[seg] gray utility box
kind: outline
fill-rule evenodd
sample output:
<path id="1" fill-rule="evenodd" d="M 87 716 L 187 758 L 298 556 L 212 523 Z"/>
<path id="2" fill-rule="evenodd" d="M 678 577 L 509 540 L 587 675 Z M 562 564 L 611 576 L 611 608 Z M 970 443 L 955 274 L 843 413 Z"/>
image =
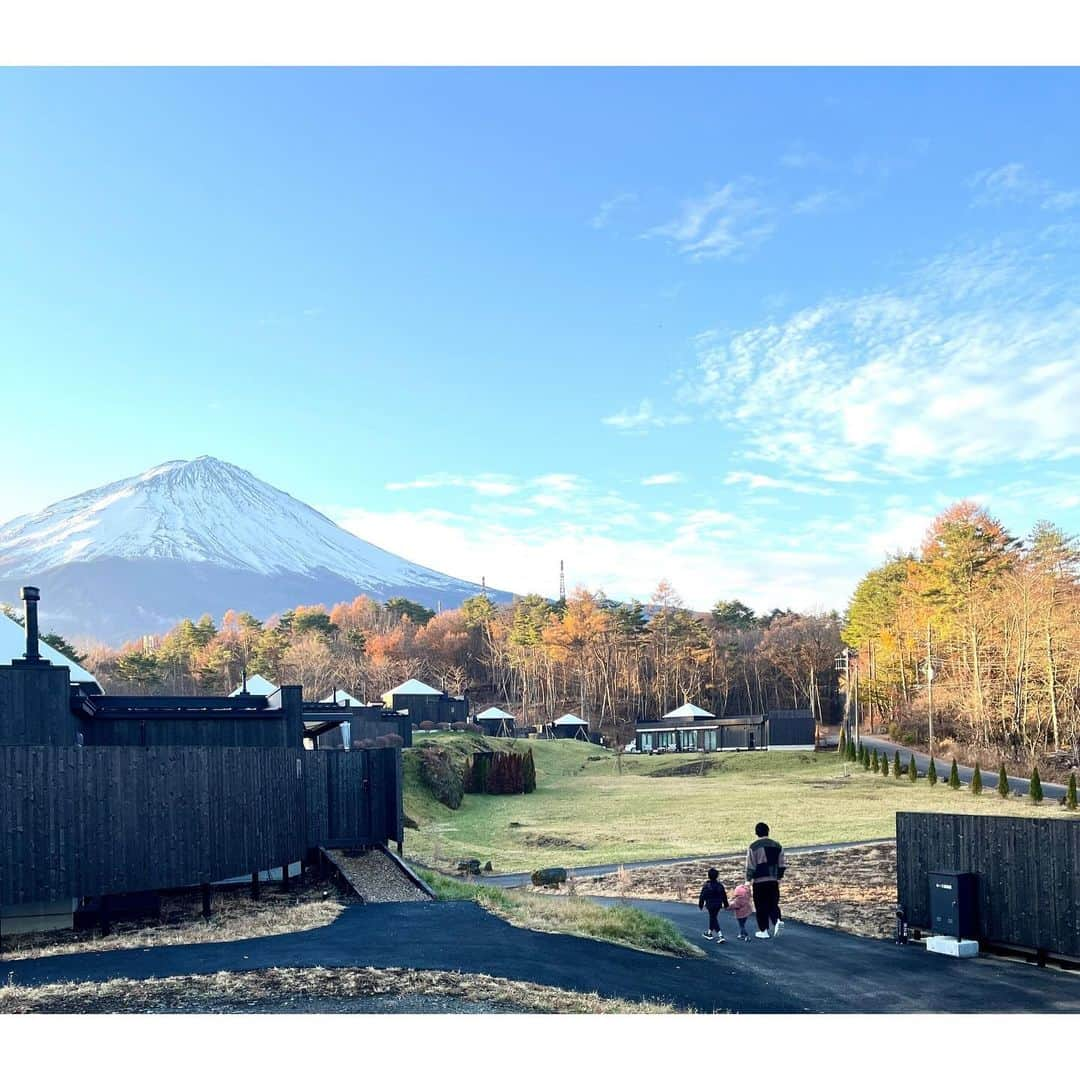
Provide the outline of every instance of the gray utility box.
<path id="1" fill-rule="evenodd" d="M 929 872 L 928 878 L 931 930 L 935 934 L 962 939 L 978 940 L 979 934 L 977 903 L 977 875 L 973 873 L 951 872 Z"/>

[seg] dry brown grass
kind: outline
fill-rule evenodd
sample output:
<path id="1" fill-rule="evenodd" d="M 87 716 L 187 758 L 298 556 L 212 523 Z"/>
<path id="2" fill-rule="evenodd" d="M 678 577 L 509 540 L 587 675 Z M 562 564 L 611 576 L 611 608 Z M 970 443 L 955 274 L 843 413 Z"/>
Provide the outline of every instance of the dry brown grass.
<path id="1" fill-rule="evenodd" d="M 0 986 L 0 1014 L 61 1013 L 237 1012 L 252 1011 L 250 1006 L 288 1005 L 290 999 L 346 999 L 362 997 L 416 995 L 449 997 L 480 1004 L 500 1006 L 524 1013 L 671 1013 L 672 1007 L 648 1002 L 634 1002 L 483 975 L 406 969 L 344 968 L 275 968 L 262 971 L 140 980 L 119 979 L 101 983 L 60 983 L 39 987 Z"/>
<path id="2" fill-rule="evenodd" d="M 5 937 L 3 960 L 22 960 L 81 952 L 150 947 L 165 945 L 220 942 L 311 930 L 330 924 L 351 900 L 331 886 L 295 887 L 290 893 L 280 893 L 275 885 L 264 884 L 259 901 L 240 891 L 219 891 L 214 894 L 211 918 L 203 919 L 201 913 L 201 896 L 197 893 L 185 893 L 162 898 L 161 921 L 114 922 L 110 935 L 103 937 L 97 929 L 56 931 Z"/>
<path id="3" fill-rule="evenodd" d="M 896 858 L 894 842 L 832 851 L 800 853 L 787 855 L 788 869 L 781 885 L 783 914 L 795 920 L 869 937 L 891 937 L 894 931 L 896 896 Z M 729 893 L 744 877 L 744 859 L 740 857 L 714 862 L 690 862 L 650 868 L 621 869 L 617 873 L 578 881 L 579 892 L 595 896 L 667 900 L 693 902 L 711 864 L 716 866 Z"/>

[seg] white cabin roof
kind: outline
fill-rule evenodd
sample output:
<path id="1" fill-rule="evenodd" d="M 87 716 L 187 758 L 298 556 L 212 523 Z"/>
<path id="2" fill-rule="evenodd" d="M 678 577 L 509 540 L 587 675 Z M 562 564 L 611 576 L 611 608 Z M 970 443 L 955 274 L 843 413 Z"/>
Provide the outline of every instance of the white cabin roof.
<path id="1" fill-rule="evenodd" d="M 0 664 L 9 664 L 14 660 L 23 658 L 26 650 L 25 630 L 16 622 L 0 612 Z M 79 665 L 39 638 L 39 652 L 42 658 L 47 660 L 56 666 L 66 666 L 70 672 L 70 682 L 100 689 L 95 677 Z"/>
<path id="2" fill-rule="evenodd" d="M 476 715 L 478 720 L 514 720 L 514 716 L 496 707 L 491 707 Z"/>
<path id="3" fill-rule="evenodd" d="M 363 707 L 364 703 L 342 690 L 335 690 L 333 694 L 322 699 L 322 703 L 344 704 L 353 707 Z"/>
<path id="4" fill-rule="evenodd" d="M 246 683 L 247 693 L 255 695 L 268 696 L 276 692 L 279 688 L 271 683 L 263 676 L 256 674 L 247 678 Z M 228 696 L 232 697 L 240 696 L 244 689 L 244 682 L 234 689 Z"/>
<path id="5" fill-rule="evenodd" d="M 664 715 L 663 719 L 711 718 L 715 718 L 714 715 L 699 707 L 688 702 L 687 701 L 684 705 Z"/>
<path id="6" fill-rule="evenodd" d="M 587 726 L 587 722 L 572 714 L 568 713 L 554 721 L 555 726 Z"/>
<path id="7" fill-rule="evenodd" d="M 443 692 L 433 688 L 415 679 L 410 679 L 383 694 L 384 699 L 395 696 L 430 696 L 443 697 Z"/>

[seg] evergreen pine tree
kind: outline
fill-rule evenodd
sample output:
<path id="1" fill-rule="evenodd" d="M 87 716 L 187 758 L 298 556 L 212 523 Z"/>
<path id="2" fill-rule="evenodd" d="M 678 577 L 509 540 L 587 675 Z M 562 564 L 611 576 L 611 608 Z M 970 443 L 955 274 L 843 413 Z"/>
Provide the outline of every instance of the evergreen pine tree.
<path id="1" fill-rule="evenodd" d="M 846 758 L 846 754 L 847 750 L 846 745 L 845 734 L 843 730 L 841 730 L 839 738 L 837 751 L 838 755 L 842 760 Z"/>
<path id="2" fill-rule="evenodd" d="M 983 788 L 983 782 L 980 767 L 976 761 L 970 787 L 972 795 L 981 795 Z"/>
<path id="3" fill-rule="evenodd" d="M 914 754 L 909 759 L 908 776 L 911 783 L 915 783 L 918 776 L 917 766 L 915 761 Z"/>
<path id="4" fill-rule="evenodd" d="M 1029 794 L 1032 801 L 1036 803 L 1041 803 L 1043 799 L 1043 793 L 1038 769 L 1036 765 L 1033 769 L 1029 789 Z"/>
<path id="5" fill-rule="evenodd" d="M 880 770 L 883 777 L 889 777 L 889 760 L 887 754 L 883 752 L 880 759 Z"/>
<path id="6" fill-rule="evenodd" d="M 899 751 L 898 749 L 894 751 L 893 768 L 893 774 L 895 778 L 899 779 L 902 771 Z"/>
<path id="7" fill-rule="evenodd" d="M 877 773 L 881 770 L 876 747 L 872 752 L 870 767 L 872 772 Z"/>
<path id="8" fill-rule="evenodd" d="M 931 786 L 936 785 L 937 781 L 937 772 L 934 757 L 931 755 L 927 772 L 927 780 Z"/>
<path id="9" fill-rule="evenodd" d="M 959 790 L 960 786 L 961 786 L 958 771 L 958 767 L 955 758 L 953 758 L 949 774 L 948 785 L 952 790 Z"/>
<path id="10" fill-rule="evenodd" d="M 1066 805 L 1067 809 L 1075 811 L 1078 807 L 1076 773 L 1070 773 L 1066 796 Z"/>
<path id="11" fill-rule="evenodd" d="M 1008 778 L 1004 764 L 1001 762 L 997 787 L 998 794 L 1003 798 L 1009 797 L 1009 787 Z"/>
<path id="12" fill-rule="evenodd" d="M 869 771 L 871 767 L 871 758 L 869 749 L 866 748 L 864 743 L 863 748 L 863 762 L 862 762 L 864 770 Z"/>

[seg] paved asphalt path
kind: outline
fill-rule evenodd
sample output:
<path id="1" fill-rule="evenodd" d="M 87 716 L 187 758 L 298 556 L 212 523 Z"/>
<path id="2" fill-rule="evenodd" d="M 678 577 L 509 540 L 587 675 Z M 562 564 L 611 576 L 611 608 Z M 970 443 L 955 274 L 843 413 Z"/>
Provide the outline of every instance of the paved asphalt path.
<path id="1" fill-rule="evenodd" d="M 929 764 L 929 755 L 916 751 L 912 751 L 880 736 L 864 735 L 859 739 L 872 749 L 887 751 L 891 764 L 895 750 L 899 750 L 902 766 L 907 769 L 910 758 L 914 755 L 919 772 L 924 774 Z M 984 794 L 995 795 L 998 779 L 998 766 L 982 767 Z M 1066 795 L 1065 785 L 1041 782 L 1045 800 L 1058 800 Z M 1009 776 L 1009 787 L 1014 794 L 1028 796 L 1030 784 L 1029 779 Z M 935 757 L 939 783 L 947 782 L 952 759 Z M 958 764 L 958 774 L 962 782 L 970 783 L 974 768 Z"/>
<path id="2" fill-rule="evenodd" d="M 691 862 L 712 861 L 746 856 L 747 847 L 738 850 L 720 853 L 710 853 L 640 861 L 564 867 L 578 877 L 597 876 L 615 873 L 621 868 L 629 870 L 682 864 Z M 875 844 L 894 842 L 895 836 L 869 840 L 811 845 L 796 847 L 785 847 L 785 852 L 791 854 L 838 850 Z M 508 874 L 484 874 L 471 879 L 476 883 L 491 885 L 503 888 L 514 888 L 528 884 L 531 880 L 529 872 Z"/>
<path id="3" fill-rule="evenodd" d="M 635 1000 L 653 999 L 704 1012 L 724 1010 L 753 1013 L 902 1012 L 1080 1012 L 1080 976 L 1019 963 L 984 958 L 962 961 L 927 953 L 920 945 L 901 946 L 789 922 L 780 939 L 715 945 L 699 937 L 704 920 L 694 905 L 641 901 L 636 906 L 668 917 L 709 952 L 705 959 L 681 959 L 659 956 L 595 941 L 514 928 L 469 902 L 369 904 L 348 907 L 332 925 L 311 931 L 233 942 L 105 951 L 0 963 L 0 981 L 28 986 L 61 981 L 101 981 L 116 977 L 141 978 L 285 967 L 398 967 L 475 972 Z M 729 938 L 735 933 L 735 920 L 726 913 L 721 917 Z"/>

